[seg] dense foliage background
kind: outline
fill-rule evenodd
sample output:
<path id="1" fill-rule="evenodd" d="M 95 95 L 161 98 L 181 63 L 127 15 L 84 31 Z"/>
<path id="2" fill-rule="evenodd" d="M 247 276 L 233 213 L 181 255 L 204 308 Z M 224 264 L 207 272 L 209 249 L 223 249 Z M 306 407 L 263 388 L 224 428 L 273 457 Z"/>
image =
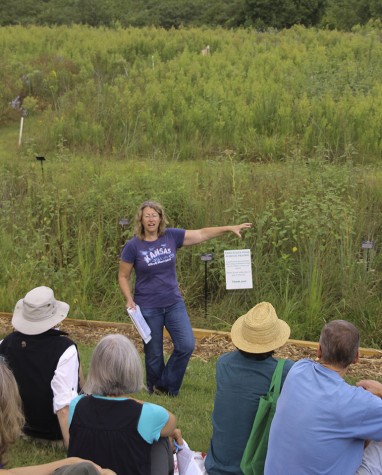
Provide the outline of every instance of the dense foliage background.
<path id="1" fill-rule="evenodd" d="M 211 0 L 207 3 L 201 0 L 3 0 L 0 4 L 0 25 L 28 25 L 32 24 L 43 25 L 58 25 L 85 24 L 92 26 L 112 26 L 118 24 L 122 26 L 154 26 L 166 28 L 178 28 L 184 26 L 193 26 L 254 27 L 259 29 L 270 28 L 288 28 L 296 24 L 349 30 L 356 25 L 365 25 L 368 21 L 380 19 L 382 14 L 382 0 Z"/>
<path id="2" fill-rule="evenodd" d="M 125 240 L 132 236 L 132 220 L 139 202 L 149 198 L 160 200 L 168 211 L 171 225 L 188 228 L 252 221 L 254 227 L 239 241 L 233 235 L 179 251 L 178 279 L 194 324 L 227 329 L 235 319 L 261 300 L 269 300 L 291 325 L 293 338 L 316 339 L 324 321 L 334 318 L 353 320 L 362 331 L 363 345 L 381 345 L 382 265 L 379 249 L 381 240 L 382 178 L 380 166 L 382 139 L 382 46 L 379 26 L 370 24 L 349 33 L 308 29 L 299 25 L 281 32 L 195 28 L 172 30 L 152 28 L 116 28 L 11 26 L 0 28 L 0 226 L 0 298 L 3 310 L 11 311 L 16 301 L 35 285 L 52 285 L 58 297 L 71 303 L 71 316 L 116 320 L 126 318 L 116 278 L 119 254 Z M 231 291 L 225 290 L 224 249 L 251 248 L 254 286 L 253 290 Z M 202 252 L 213 251 L 216 257 L 208 266 L 208 319 L 204 318 L 204 265 L 199 258 Z M 22 143 L 18 146 L 20 118 L 26 113 Z M 362 249 L 364 240 L 373 241 L 373 250 Z M 200 55 L 205 46 L 210 44 L 210 56 Z M 45 156 L 45 163 L 36 162 L 35 156 Z M 124 217 L 130 224 L 119 224 Z"/>
<path id="3" fill-rule="evenodd" d="M 381 31 L 377 28 L 366 27 L 350 33 L 340 33 L 336 31 L 316 31 L 299 26 L 288 30 L 267 32 L 194 29 L 168 31 L 154 28 L 130 29 L 97 29 L 76 26 L 72 27 L 4 27 L 0 29 L 0 125 L 19 120 L 19 112 L 11 108 L 10 101 L 18 96 L 31 118 L 38 118 L 28 127 L 33 127 L 34 149 L 44 151 L 65 147 L 71 150 L 110 154 L 115 157 L 140 157 L 183 159 L 193 159 L 203 156 L 219 156 L 225 152 L 244 160 L 267 161 L 288 157 L 323 156 L 335 161 L 353 159 L 358 163 L 373 161 L 381 155 L 382 53 Z M 210 56 L 202 56 L 200 52 L 207 43 L 210 47 Z"/>

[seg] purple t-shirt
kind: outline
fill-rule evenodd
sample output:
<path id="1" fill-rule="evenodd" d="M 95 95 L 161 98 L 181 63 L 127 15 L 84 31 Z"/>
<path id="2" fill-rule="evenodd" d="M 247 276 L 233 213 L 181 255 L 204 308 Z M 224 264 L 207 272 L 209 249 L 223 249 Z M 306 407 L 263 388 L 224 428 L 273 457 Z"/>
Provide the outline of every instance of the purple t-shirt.
<path id="1" fill-rule="evenodd" d="M 135 269 L 136 277 L 134 299 L 138 305 L 145 308 L 166 307 L 174 304 L 182 300 L 176 275 L 176 252 L 183 244 L 185 233 L 185 229 L 168 228 L 163 236 L 159 237 L 156 241 L 147 241 L 141 240 L 135 237 L 128 241 L 124 247 L 121 254 L 121 260 L 133 264 Z"/>

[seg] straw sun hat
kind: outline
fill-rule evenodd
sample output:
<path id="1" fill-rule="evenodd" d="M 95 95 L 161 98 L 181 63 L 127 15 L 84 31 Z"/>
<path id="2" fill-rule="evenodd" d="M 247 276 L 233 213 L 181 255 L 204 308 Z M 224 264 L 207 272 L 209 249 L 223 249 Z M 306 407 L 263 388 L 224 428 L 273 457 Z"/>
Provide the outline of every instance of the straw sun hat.
<path id="1" fill-rule="evenodd" d="M 286 322 L 278 318 L 274 308 L 269 302 L 263 302 L 258 304 L 247 313 L 236 320 L 231 329 L 231 338 L 234 345 L 241 350 L 250 353 L 265 353 L 276 349 L 284 345 L 290 336 L 290 327 Z"/>
<path id="2" fill-rule="evenodd" d="M 55 299 L 53 290 L 48 287 L 42 286 L 34 289 L 27 293 L 24 298 L 18 301 L 15 307 L 12 320 L 12 324 L 15 329 L 20 332 L 27 335 L 38 335 L 52 328 L 65 319 L 69 311 L 69 304 L 59 301 Z"/>

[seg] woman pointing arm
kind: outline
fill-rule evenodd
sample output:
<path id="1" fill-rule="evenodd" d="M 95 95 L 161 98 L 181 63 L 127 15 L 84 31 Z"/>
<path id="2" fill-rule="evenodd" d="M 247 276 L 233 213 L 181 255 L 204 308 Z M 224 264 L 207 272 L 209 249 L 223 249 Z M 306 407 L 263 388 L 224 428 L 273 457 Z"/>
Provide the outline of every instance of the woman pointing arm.
<path id="1" fill-rule="evenodd" d="M 153 201 L 146 201 L 139 206 L 135 221 L 135 236 L 127 242 L 122 251 L 118 278 L 120 287 L 126 301 L 126 307 L 134 307 L 138 304 L 145 319 L 151 330 L 152 339 L 144 345 L 147 385 L 149 392 L 160 392 L 174 396 L 178 394 L 190 358 L 194 348 L 194 337 L 185 305 L 180 292 L 176 274 L 176 253 L 180 247 L 198 244 L 219 237 L 226 233 L 232 233 L 240 237 L 242 231 L 250 228 L 252 223 L 214 227 L 208 227 L 197 230 L 188 230 L 176 228 L 166 228 L 167 218 L 162 205 Z M 163 327 L 167 330 L 173 342 L 174 350 L 167 363 L 164 363 L 163 348 Z M 135 275 L 134 297 L 131 288 L 131 278 L 134 269 Z"/>

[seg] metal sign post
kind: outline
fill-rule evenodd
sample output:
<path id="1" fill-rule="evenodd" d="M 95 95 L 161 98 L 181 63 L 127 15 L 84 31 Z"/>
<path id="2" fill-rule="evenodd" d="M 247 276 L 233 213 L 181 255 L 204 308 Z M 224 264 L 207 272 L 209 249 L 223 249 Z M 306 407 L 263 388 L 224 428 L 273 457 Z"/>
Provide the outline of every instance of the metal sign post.
<path id="1" fill-rule="evenodd" d="M 206 254 L 202 254 L 200 258 L 203 263 L 204 261 L 205 267 L 205 277 L 204 287 L 205 307 L 205 317 L 207 320 L 207 311 L 208 291 L 208 262 L 212 261 L 214 257 L 214 253 L 204 253 Z"/>
<path id="2" fill-rule="evenodd" d="M 364 251 L 366 254 L 366 271 L 369 271 L 370 257 L 370 251 L 374 249 L 374 241 L 369 240 L 366 240 L 362 241 L 361 247 Z"/>
<path id="3" fill-rule="evenodd" d="M 42 177 L 44 181 L 44 175 L 43 162 L 45 161 L 45 157 L 43 156 L 37 156 L 35 157 L 37 161 L 40 161 L 41 165 Z"/>

